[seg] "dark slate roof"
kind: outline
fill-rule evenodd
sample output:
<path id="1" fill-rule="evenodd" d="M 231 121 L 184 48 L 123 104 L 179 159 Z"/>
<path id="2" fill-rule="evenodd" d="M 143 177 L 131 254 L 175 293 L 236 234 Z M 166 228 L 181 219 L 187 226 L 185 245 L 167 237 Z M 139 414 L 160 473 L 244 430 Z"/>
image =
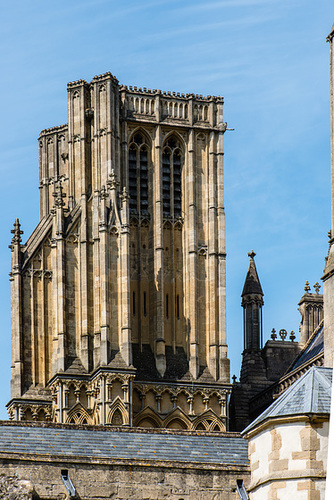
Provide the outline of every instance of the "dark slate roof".
<path id="1" fill-rule="evenodd" d="M 312 359 L 319 354 L 324 351 L 324 327 L 322 326 L 318 331 L 310 342 L 302 352 L 293 365 L 290 367 L 289 372 L 294 370 L 298 368 L 304 364 Z"/>
<path id="2" fill-rule="evenodd" d="M 165 432 L 142 432 L 106 429 L 81 429 L 58 426 L 53 427 L 10 425 L 3 421 L 0 430 L 0 453 L 14 453 L 39 455 L 58 456 L 73 458 L 83 458 L 138 461 L 171 461 L 189 463 L 216 464 L 221 465 L 248 466 L 248 442 L 235 433 L 227 434 L 214 433 L 203 435 L 195 433 Z"/>
<path id="3" fill-rule="evenodd" d="M 266 420 L 288 416 L 297 415 L 322 414 L 330 414 L 332 374 L 332 369 L 324 367 L 315 367 L 313 366 L 305 373 L 280 396 L 258 417 L 242 432 L 242 436 Z"/>
<path id="4" fill-rule="evenodd" d="M 242 296 L 249 294 L 259 294 L 263 295 L 263 293 L 259 278 L 257 272 L 255 263 L 254 258 L 251 256 L 256 254 L 250 252 L 250 259 L 249 266 L 244 285 L 243 290 L 241 297 Z"/>

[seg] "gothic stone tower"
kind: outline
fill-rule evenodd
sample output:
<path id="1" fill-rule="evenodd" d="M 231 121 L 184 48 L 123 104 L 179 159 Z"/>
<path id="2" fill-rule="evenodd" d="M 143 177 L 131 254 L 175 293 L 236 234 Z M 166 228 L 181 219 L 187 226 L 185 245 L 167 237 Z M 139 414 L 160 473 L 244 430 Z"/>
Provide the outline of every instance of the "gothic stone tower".
<path id="1" fill-rule="evenodd" d="M 225 325 L 225 226 L 223 191 L 223 135 L 227 125 L 223 121 L 223 98 L 178 94 L 143 88 L 121 86 L 115 77 L 108 73 L 93 78 L 91 84 L 81 80 L 68 84 L 68 124 L 42 131 L 39 138 L 40 222 L 26 243 L 22 244 L 19 220 L 15 221 L 12 244 L 11 292 L 12 296 L 12 365 L 11 400 L 8 405 L 10 418 L 21 420 L 50 420 L 59 422 L 224 430 L 226 426 L 226 398 L 230 388 Z"/>

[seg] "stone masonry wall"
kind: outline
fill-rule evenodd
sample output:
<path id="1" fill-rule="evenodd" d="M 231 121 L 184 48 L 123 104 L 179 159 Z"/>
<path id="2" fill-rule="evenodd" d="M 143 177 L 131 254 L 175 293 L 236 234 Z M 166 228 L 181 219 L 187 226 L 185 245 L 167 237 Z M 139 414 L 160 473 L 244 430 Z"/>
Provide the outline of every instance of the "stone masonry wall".
<path id="1" fill-rule="evenodd" d="M 66 490 L 61 478 L 61 470 L 67 470 L 70 478 L 77 491 L 77 498 L 84 500 L 101 500 L 105 499 L 124 500 L 157 500 L 163 499 L 178 500 L 182 499 L 201 500 L 234 500 L 238 498 L 236 491 L 236 479 L 243 479 L 247 484 L 248 473 L 246 469 L 234 467 L 227 468 L 211 467 L 202 468 L 193 464 L 157 463 L 151 465 L 139 464 L 114 463 L 110 461 L 91 461 L 84 462 L 70 461 L 63 461 L 60 457 L 52 462 L 44 461 L 37 456 L 32 457 L 22 455 L 11 458 L 2 454 L 0 469 L 0 493 L 2 488 L 1 477 L 7 477 L 11 481 L 21 485 L 21 489 L 26 488 L 19 496 L 5 496 L 1 498 L 52 500 L 58 500 L 68 498 Z"/>
<path id="2" fill-rule="evenodd" d="M 319 500 L 324 499 L 325 491 L 325 481 L 327 462 L 328 422 L 322 422 L 296 421 L 292 422 L 272 424 L 249 439 L 249 454 L 252 478 L 249 490 L 251 500 L 260 500 L 264 499 L 281 500 L 292 498 L 296 500 Z"/>

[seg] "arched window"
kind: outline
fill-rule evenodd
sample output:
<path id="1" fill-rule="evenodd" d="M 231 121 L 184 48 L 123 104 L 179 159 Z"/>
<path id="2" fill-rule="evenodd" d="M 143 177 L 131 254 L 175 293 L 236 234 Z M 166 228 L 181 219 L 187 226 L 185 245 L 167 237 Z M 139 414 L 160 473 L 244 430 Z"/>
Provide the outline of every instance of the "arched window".
<path id="1" fill-rule="evenodd" d="M 173 135 L 167 141 L 163 149 L 162 156 L 162 186 L 163 208 L 163 217 L 169 217 L 178 218 L 182 216 L 181 176 L 181 150 L 179 142 Z"/>
<path id="2" fill-rule="evenodd" d="M 140 213 L 143 215 L 148 215 L 149 208 L 148 191 L 148 147 L 147 142 L 141 133 L 136 133 L 132 139 L 129 148 L 129 181 L 130 211 L 133 213 Z"/>

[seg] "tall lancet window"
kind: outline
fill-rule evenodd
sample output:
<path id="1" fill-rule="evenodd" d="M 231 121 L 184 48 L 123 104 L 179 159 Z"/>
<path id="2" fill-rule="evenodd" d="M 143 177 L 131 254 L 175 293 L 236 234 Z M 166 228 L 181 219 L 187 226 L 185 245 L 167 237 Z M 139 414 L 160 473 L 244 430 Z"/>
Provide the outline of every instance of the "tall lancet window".
<path id="1" fill-rule="evenodd" d="M 162 186 L 163 208 L 163 217 L 169 217 L 178 218 L 182 216 L 182 211 L 181 207 L 182 203 L 181 192 L 181 162 L 182 157 L 180 143 L 173 135 L 167 141 L 164 146 L 162 154 Z"/>
<path id="2" fill-rule="evenodd" d="M 144 137 L 141 133 L 137 133 L 133 137 L 129 147 L 129 181 L 130 211 L 133 213 L 139 213 L 142 215 L 148 215 L 149 208 L 148 191 L 148 144 Z"/>

